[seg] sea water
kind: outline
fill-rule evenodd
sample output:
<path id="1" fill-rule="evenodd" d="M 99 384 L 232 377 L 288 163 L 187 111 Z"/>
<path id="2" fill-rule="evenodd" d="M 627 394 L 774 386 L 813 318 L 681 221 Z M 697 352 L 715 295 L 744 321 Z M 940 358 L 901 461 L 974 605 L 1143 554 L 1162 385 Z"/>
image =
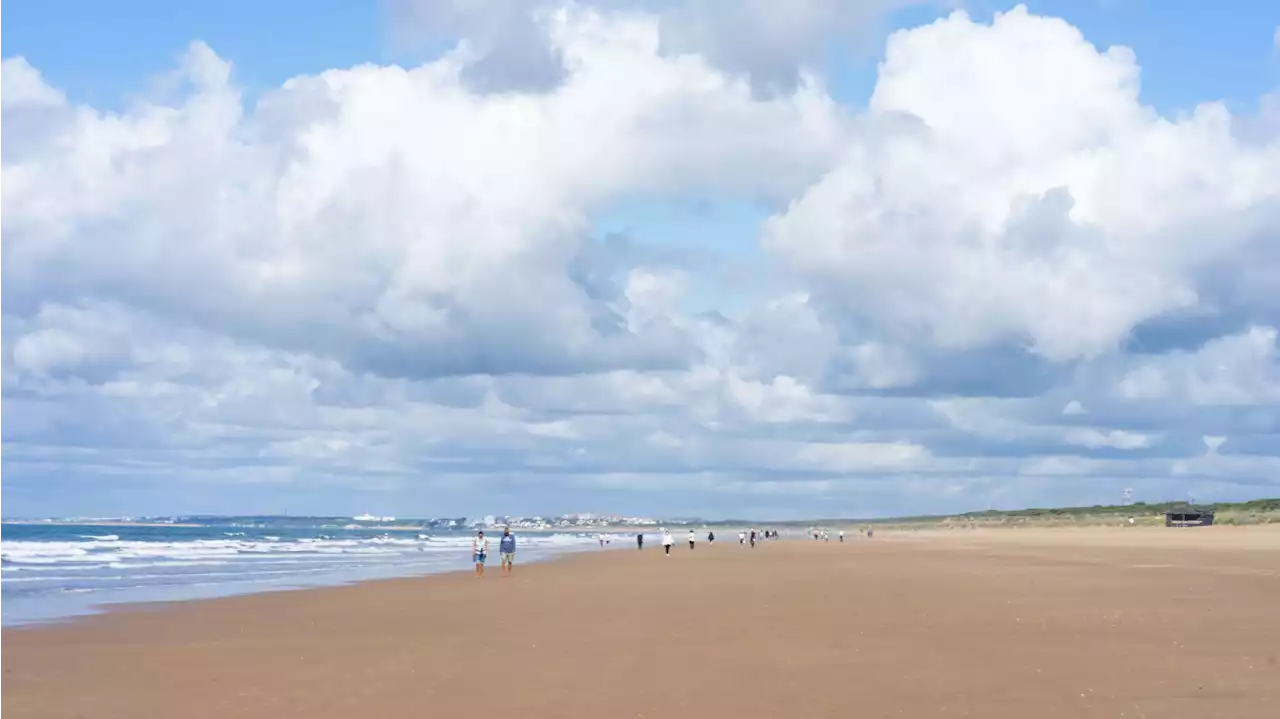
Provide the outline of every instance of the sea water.
<path id="1" fill-rule="evenodd" d="M 364 580 L 419 575 L 470 569 L 472 532 L 433 530 L 427 534 L 373 529 L 201 527 L 180 526 L 4 524 L 0 528 L 0 620 L 6 626 L 59 619 L 94 612 L 106 604 L 198 599 L 261 591 L 332 585 Z M 597 533 L 517 532 L 519 563 L 534 561 L 573 551 L 600 547 Z M 497 531 L 490 538 L 491 564 L 497 564 Z M 620 537 L 611 537 L 610 547 L 623 546 Z"/>

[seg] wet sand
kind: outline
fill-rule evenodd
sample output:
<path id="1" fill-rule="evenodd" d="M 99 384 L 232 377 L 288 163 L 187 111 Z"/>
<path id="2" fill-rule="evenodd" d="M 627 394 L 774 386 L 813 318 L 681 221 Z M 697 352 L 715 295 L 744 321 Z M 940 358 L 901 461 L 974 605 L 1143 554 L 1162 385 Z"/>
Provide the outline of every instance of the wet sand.
<path id="1" fill-rule="evenodd" d="M 23 717 L 349 717 L 353 716 L 672 717 L 1272 717 L 1280 703 L 1280 527 L 1185 529 L 995 530 L 880 533 L 871 541 L 853 535 L 845 544 L 794 540 L 763 542 L 754 551 L 729 542 L 689 549 L 608 550 L 525 567 L 506 580 L 492 567 L 484 580 L 461 574 L 127 609 L 54 627 L 3 630 L 3 712 L 8 719 Z"/>

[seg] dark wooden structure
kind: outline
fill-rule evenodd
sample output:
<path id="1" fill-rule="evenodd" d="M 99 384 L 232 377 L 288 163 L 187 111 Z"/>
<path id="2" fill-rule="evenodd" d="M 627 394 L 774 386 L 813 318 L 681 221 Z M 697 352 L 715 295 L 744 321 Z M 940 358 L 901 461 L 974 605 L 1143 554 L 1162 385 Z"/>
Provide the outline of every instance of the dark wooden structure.
<path id="1" fill-rule="evenodd" d="M 1169 510 L 1165 514 L 1166 527 L 1212 526 L 1214 519 L 1214 512 L 1210 509 L 1200 508 L 1189 506 Z"/>

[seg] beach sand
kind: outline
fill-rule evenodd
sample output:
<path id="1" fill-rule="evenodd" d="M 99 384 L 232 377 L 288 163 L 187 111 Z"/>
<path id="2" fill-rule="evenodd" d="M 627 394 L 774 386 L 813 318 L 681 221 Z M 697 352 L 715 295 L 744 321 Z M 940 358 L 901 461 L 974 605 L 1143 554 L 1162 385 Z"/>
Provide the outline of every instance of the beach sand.
<path id="1" fill-rule="evenodd" d="M 845 544 L 783 539 L 747 549 L 729 541 L 691 551 L 679 543 L 667 559 L 659 548 L 608 550 L 518 568 L 516 577 L 504 580 L 493 565 L 483 580 L 460 574 L 127 609 L 51 627 L 3 630 L 3 710 L 7 719 L 23 717 L 307 717 L 704 717 L 1275 717 L 1280 700 L 1280 527 L 1191 529 L 973 530 L 879 533 L 870 541 L 853 534 Z"/>

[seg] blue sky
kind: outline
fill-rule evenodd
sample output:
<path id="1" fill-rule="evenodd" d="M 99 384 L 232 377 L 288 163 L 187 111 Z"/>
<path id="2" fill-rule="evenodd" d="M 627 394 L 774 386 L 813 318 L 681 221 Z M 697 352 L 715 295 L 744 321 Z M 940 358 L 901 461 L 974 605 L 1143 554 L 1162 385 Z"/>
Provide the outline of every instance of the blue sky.
<path id="1" fill-rule="evenodd" d="M 1280 213 L 1280 5 L 1115 0 L 961 4 L 868 2 L 765 6 L 740 23 L 683 0 L 569 4 L 496 2 L 468 12 L 449 2 L 103 3 L 10 3 L 3 43 L 5 64 L 4 515 L 200 512 L 433 513 L 603 511 L 746 516 L 863 515 L 1114 500 L 1126 486 L 1142 497 L 1246 498 L 1280 493 L 1280 388 L 1273 275 Z M 158 91 L 176 71 L 192 83 L 178 97 Z M 1150 115 L 1125 90 L 1136 75 Z"/>
<path id="2" fill-rule="evenodd" d="M 273 87 L 296 75 L 366 63 L 413 62 L 430 54 L 430 48 L 409 48 L 395 41 L 386 7 L 376 2 L 282 0 L 266 4 L 244 0 L 180 5 L 153 0 L 125 0 L 109 4 L 83 0 L 14 3 L 5 14 L 9 24 L 3 39 L 5 57 L 22 55 L 74 98 L 110 108 L 143 89 L 157 73 L 169 67 L 193 39 L 201 39 L 235 64 L 239 82 L 252 91 Z M 1186 0 L 1057 0 L 1025 3 L 1033 12 L 1065 18 L 1098 46 L 1126 45 L 1143 58 L 1143 99 L 1164 111 L 1184 109 L 1209 98 L 1247 105 L 1276 85 L 1280 72 L 1273 36 L 1280 10 L 1267 0 L 1234 0 L 1225 6 Z M 875 80 L 874 69 L 886 32 L 926 23 L 945 13 L 945 8 L 915 4 L 885 17 L 873 44 L 835 47 L 825 71 L 838 98 L 851 103 L 863 102 Z M 975 19 L 985 20 L 1011 6 L 1002 3 L 974 2 L 965 4 Z"/>

